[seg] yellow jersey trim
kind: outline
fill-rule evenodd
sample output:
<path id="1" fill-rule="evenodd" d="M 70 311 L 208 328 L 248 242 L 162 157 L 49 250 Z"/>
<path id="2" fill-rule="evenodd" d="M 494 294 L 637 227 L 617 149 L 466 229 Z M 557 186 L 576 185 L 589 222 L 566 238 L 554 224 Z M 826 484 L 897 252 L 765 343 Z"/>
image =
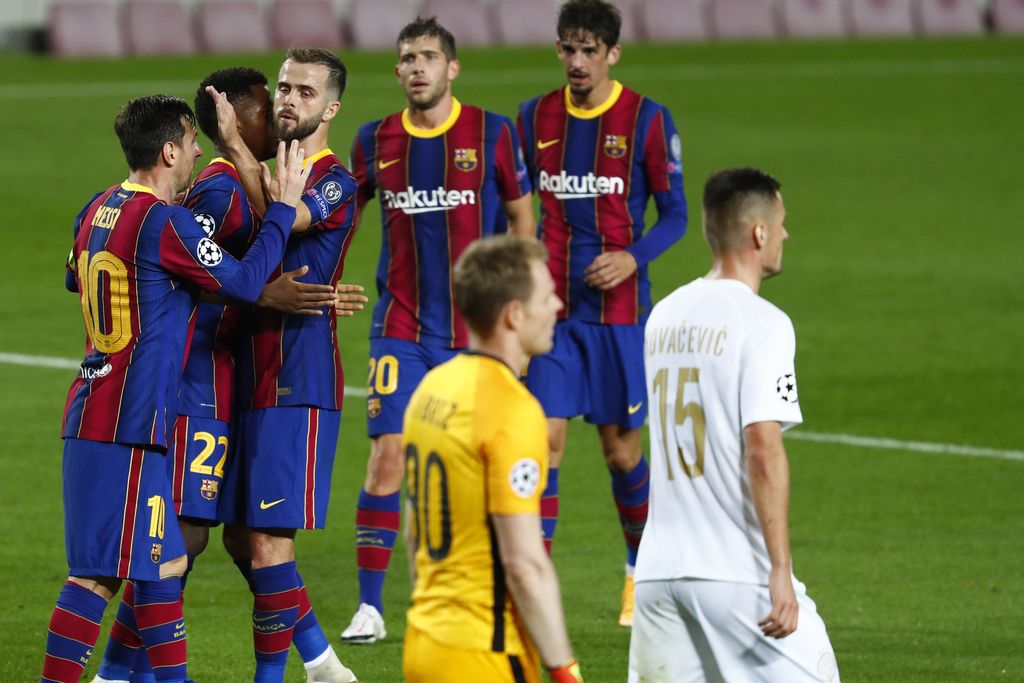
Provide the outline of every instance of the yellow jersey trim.
<path id="1" fill-rule="evenodd" d="M 305 158 L 303 164 L 303 169 L 306 165 L 314 163 L 328 155 L 334 154 L 330 148 L 325 148 L 319 152 L 309 157 Z"/>
<path id="2" fill-rule="evenodd" d="M 442 135 L 452 128 L 458 119 L 461 113 L 462 106 L 458 99 L 453 97 L 452 102 L 452 108 L 448 117 L 440 126 L 430 129 L 424 129 L 415 127 L 410 120 L 408 107 L 403 110 L 401 119 L 403 127 L 408 134 L 417 138 L 432 138 Z"/>
<path id="3" fill-rule="evenodd" d="M 130 182 L 126 180 L 127 181 L 122 182 L 121 187 L 127 191 L 138 192 L 143 192 L 151 194 L 155 196 L 154 190 L 146 186 L 139 184 Z"/>
<path id="4" fill-rule="evenodd" d="M 591 119 L 599 117 L 611 108 L 618 100 L 623 90 L 622 84 L 617 81 L 613 81 L 613 88 L 609 97 L 602 103 L 596 107 L 591 109 L 582 109 L 572 104 L 569 86 L 564 87 L 564 96 L 566 108 L 569 114 L 577 118 L 584 119 Z"/>
<path id="5" fill-rule="evenodd" d="M 222 163 L 226 164 L 230 166 L 234 169 L 236 168 L 234 164 L 227 159 L 223 157 L 216 157 L 210 161 L 209 165 L 212 165 L 216 163 Z"/>

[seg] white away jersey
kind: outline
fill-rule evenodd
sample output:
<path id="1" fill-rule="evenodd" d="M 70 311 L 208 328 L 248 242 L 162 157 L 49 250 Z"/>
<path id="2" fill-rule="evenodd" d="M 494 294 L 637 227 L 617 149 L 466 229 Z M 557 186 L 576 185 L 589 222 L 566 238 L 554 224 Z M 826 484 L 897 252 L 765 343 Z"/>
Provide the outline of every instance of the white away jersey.
<path id="1" fill-rule="evenodd" d="M 786 429 L 802 422 L 794 371 L 795 335 L 789 316 L 737 280 L 696 280 L 674 291 L 654 307 L 645 328 L 645 360 L 650 426 L 651 493 L 649 514 L 640 547 L 636 573 L 636 581 L 697 578 L 767 585 L 770 563 L 750 493 L 747 470 L 743 458 L 743 429 L 754 422 L 777 421 Z"/>

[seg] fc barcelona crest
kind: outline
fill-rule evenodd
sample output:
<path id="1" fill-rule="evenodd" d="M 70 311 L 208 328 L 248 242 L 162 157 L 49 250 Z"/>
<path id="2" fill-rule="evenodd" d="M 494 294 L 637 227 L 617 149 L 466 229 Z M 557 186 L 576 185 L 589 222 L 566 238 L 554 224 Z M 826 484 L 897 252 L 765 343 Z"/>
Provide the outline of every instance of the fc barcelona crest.
<path id="1" fill-rule="evenodd" d="M 367 410 L 368 417 L 372 419 L 378 417 L 381 413 L 381 400 L 375 397 L 368 399 Z"/>
<path id="2" fill-rule="evenodd" d="M 627 149 L 627 138 L 623 135 L 606 134 L 605 136 L 603 148 L 606 155 L 613 158 L 620 158 L 626 155 Z"/>
<path id="3" fill-rule="evenodd" d="M 219 482 L 215 480 L 203 479 L 201 485 L 200 492 L 203 498 L 211 501 L 217 498 L 219 490 Z"/>
<path id="4" fill-rule="evenodd" d="M 454 164 L 457 169 L 467 172 L 474 170 L 477 166 L 478 161 L 477 156 L 477 150 L 474 148 L 456 148 L 454 151 Z"/>
<path id="5" fill-rule="evenodd" d="M 150 557 L 153 563 L 159 564 L 161 559 L 162 553 L 162 544 L 158 543 L 153 543 L 151 548 Z"/>

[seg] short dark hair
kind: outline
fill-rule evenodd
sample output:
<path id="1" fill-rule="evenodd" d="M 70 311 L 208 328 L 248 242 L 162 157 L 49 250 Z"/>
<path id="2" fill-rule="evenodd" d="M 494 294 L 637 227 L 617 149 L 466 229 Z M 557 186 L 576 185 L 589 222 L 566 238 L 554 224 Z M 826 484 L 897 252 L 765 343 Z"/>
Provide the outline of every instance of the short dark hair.
<path id="1" fill-rule="evenodd" d="M 155 166 L 165 143 L 170 142 L 181 145 L 185 134 L 185 128 L 181 119 L 187 120 L 194 128 L 196 124 L 195 116 L 187 103 L 179 97 L 159 94 L 129 100 L 118 112 L 114 125 L 114 130 L 119 140 L 129 167 L 132 171 L 148 169 Z"/>
<path id="2" fill-rule="evenodd" d="M 332 51 L 319 48 L 289 48 L 284 59 L 304 64 L 319 64 L 325 66 L 328 71 L 326 85 L 328 92 L 335 93 L 335 99 L 340 99 L 346 88 L 347 74 L 346 66 Z"/>
<path id="3" fill-rule="evenodd" d="M 534 285 L 530 264 L 534 259 L 546 264 L 547 251 L 543 244 L 535 239 L 507 234 L 480 239 L 473 243 L 461 254 L 454 267 L 453 286 L 456 305 L 470 329 L 484 337 L 492 332 L 503 307 L 513 300 L 526 302 L 532 294 Z"/>
<path id="4" fill-rule="evenodd" d="M 417 16 L 416 20 L 403 27 L 398 36 L 396 44 L 399 45 L 403 42 L 423 37 L 435 37 L 439 39 L 442 50 L 448 60 L 452 62 L 456 57 L 456 44 L 454 36 L 444 26 L 440 24 L 435 16 L 425 18 Z"/>
<path id="5" fill-rule="evenodd" d="M 610 48 L 618 43 L 621 27 L 622 17 L 618 8 L 605 0 L 569 0 L 560 8 L 557 25 L 557 32 L 559 40 L 565 40 L 586 33 L 590 33 Z"/>
<path id="6" fill-rule="evenodd" d="M 213 72 L 203 80 L 197 89 L 194 102 L 196 117 L 200 130 L 215 143 L 220 144 L 215 104 L 212 97 L 206 92 L 206 86 L 212 86 L 217 90 L 226 94 L 228 101 L 233 105 L 251 98 L 251 86 L 266 86 L 268 81 L 263 73 L 255 69 L 247 67 L 232 67 Z"/>
<path id="7" fill-rule="evenodd" d="M 771 175 L 758 169 L 746 167 L 721 170 L 711 175 L 706 182 L 703 193 L 703 228 L 706 239 L 713 253 L 717 254 L 739 248 L 743 239 L 741 222 L 745 213 L 757 205 L 774 205 L 782 185 Z"/>

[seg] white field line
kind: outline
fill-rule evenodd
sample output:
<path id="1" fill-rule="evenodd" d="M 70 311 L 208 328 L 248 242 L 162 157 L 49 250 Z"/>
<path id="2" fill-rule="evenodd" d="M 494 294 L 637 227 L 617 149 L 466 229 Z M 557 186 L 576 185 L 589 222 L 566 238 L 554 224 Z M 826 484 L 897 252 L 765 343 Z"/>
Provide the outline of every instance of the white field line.
<path id="1" fill-rule="evenodd" d="M 1011 74 L 1024 72 L 1024 59 L 978 58 L 974 59 L 827 61 L 807 62 L 712 64 L 669 63 L 657 67 L 621 65 L 615 68 L 615 76 L 627 82 L 666 82 L 704 81 L 715 79 L 832 79 L 840 77 L 888 77 L 990 74 Z M 133 96 L 155 92 L 194 93 L 199 76 L 196 80 L 112 81 L 57 83 L 0 84 L 0 101 L 115 96 Z M 562 82 L 558 65 L 553 59 L 551 66 L 526 69 L 492 69 L 468 71 L 460 76 L 459 82 L 466 85 L 522 85 L 548 83 L 547 87 L 556 87 Z M 394 79 L 385 73 L 376 74 L 350 73 L 350 84 L 353 90 L 393 90 L 399 92 Z"/>
<path id="2" fill-rule="evenodd" d="M 855 435 L 823 433 L 797 429 L 787 431 L 785 436 L 790 439 L 877 449 L 898 450 L 914 452 L 946 454 L 967 457 L 989 457 L 1007 460 L 1024 462 L 1024 451 L 987 448 L 967 445 L 912 441 L 886 438 L 864 437 Z M 0 363 L 28 366 L 67 369 L 75 369 L 79 367 L 80 361 L 65 358 L 7 353 L 0 352 Z M 345 396 L 353 398 L 365 398 L 367 394 L 366 389 L 362 387 L 345 386 Z"/>

